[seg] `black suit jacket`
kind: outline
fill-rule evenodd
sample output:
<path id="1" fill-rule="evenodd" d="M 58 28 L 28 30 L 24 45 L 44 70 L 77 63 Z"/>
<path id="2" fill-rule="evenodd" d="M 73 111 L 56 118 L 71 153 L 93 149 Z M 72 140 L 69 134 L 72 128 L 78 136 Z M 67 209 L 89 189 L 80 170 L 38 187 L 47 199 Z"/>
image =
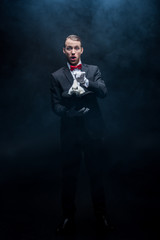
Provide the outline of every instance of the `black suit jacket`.
<path id="1" fill-rule="evenodd" d="M 104 82 L 101 77 L 101 73 L 98 67 L 93 65 L 82 64 L 82 71 L 86 72 L 86 77 L 89 81 L 89 88 L 84 88 L 86 92 L 78 97 L 76 96 L 68 95 L 68 91 L 73 83 L 73 78 L 68 66 L 61 68 L 55 72 L 52 73 L 51 84 L 51 91 L 52 109 L 57 115 L 61 117 L 61 137 L 68 139 L 69 136 L 74 136 L 73 132 L 83 130 L 79 128 L 84 128 L 87 133 L 91 138 L 95 139 L 103 136 L 104 129 L 105 127 L 100 110 L 97 99 L 97 97 L 101 98 L 105 97 L 107 93 L 107 89 Z M 68 117 L 66 112 L 73 107 L 78 110 L 83 107 L 87 107 L 91 110 L 87 113 L 82 117 Z"/>

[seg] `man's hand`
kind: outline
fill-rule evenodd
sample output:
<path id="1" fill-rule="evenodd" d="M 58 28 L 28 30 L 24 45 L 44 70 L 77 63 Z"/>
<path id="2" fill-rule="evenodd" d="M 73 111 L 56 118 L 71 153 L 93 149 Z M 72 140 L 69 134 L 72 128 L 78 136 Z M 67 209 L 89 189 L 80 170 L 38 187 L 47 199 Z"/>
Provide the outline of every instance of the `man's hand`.
<path id="1" fill-rule="evenodd" d="M 75 75 L 76 80 L 80 83 L 83 84 L 85 83 L 85 74 L 87 73 L 83 72 L 76 72 Z"/>
<path id="2" fill-rule="evenodd" d="M 87 113 L 87 112 L 91 109 L 87 108 L 84 107 L 79 110 L 75 110 L 75 107 L 71 108 L 71 109 L 67 111 L 67 116 L 69 117 L 73 117 L 82 116 Z"/>

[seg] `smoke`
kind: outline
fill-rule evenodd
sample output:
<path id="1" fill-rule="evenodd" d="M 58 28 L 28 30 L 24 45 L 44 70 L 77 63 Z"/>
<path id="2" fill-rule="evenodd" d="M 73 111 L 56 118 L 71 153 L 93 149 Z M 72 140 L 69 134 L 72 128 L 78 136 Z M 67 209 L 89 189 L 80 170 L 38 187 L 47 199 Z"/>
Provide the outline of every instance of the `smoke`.
<path id="1" fill-rule="evenodd" d="M 104 117 L 107 124 L 107 134 L 114 139 L 116 135 L 123 136 L 129 132 L 131 134 L 136 130 L 137 134 L 146 130 L 149 124 L 149 120 L 144 123 L 144 119 L 149 116 L 148 111 L 156 110 L 156 102 L 158 94 L 156 89 L 158 68 L 158 52 L 159 48 L 157 39 L 159 31 L 158 24 L 158 5 L 157 1 L 145 0 L 111 0 L 90 0 L 86 1 L 82 0 L 38 0 L 40 1 L 3 0 L 1 3 L 1 23 L 2 75 L 1 101 L 2 109 L 2 124 L 4 127 L 2 131 L 3 140 L 3 144 L 17 145 L 25 139 L 29 139 L 30 144 L 32 144 L 31 139 L 47 136 L 52 136 L 54 144 L 57 142 L 58 134 L 57 128 L 59 120 L 52 112 L 50 102 L 50 73 L 65 65 L 65 59 L 62 52 L 63 43 L 67 35 L 72 34 L 77 34 L 81 36 L 84 48 L 84 53 L 82 56 L 82 61 L 89 64 L 94 64 L 99 66 L 101 70 L 109 92 L 108 98 L 100 102 Z"/>
<path id="2" fill-rule="evenodd" d="M 0 147 L 1 172 L 0 176 L 2 211 L 1 235 L 12 237 L 17 235 L 16 239 L 44 238 L 53 238 L 53 227 L 57 222 L 59 211 L 59 166 L 60 162 L 59 139 L 60 119 L 52 112 L 50 94 L 50 73 L 65 65 L 66 61 L 62 51 L 65 38 L 71 34 L 77 34 L 82 38 L 84 50 L 82 57 L 82 63 L 98 65 L 108 89 L 108 97 L 99 100 L 100 105 L 106 125 L 106 137 L 105 144 L 106 156 L 104 164 L 105 181 L 108 212 L 112 217 L 118 227 L 115 233 L 118 239 L 148 239 L 148 235 L 153 230 L 151 240 L 156 234 L 159 204 L 159 184 L 158 186 L 160 152 L 159 147 L 160 123 L 159 104 L 160 89 L 159 84 L 159 16 L 160 4 L 158 0 L 0 0 L 0 41 L 1 63 L 0 100 L 1 109 L 0 114 Z M 80 181 L 81 187 L 77 200 L 80 205 L 78 216 L 86 216 L 86 231 L 89 237 L 93 223 L 88 217 L 90 197 L 86 191 L 87 181 L 82 165 L 82 178 L 85 182 Z M 81 237 L 85 232 L 82 228 L 85 224 L 81 217 L 78 223 L 80 233 Z"/>

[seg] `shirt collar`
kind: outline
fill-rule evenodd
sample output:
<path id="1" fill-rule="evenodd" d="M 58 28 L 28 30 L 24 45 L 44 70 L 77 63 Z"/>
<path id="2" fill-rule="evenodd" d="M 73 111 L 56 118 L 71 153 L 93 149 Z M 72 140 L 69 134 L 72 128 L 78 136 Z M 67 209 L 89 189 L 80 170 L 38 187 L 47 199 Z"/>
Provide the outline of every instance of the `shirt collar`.
<path id="1" fill-rule="evenodd" d="M 68 62 L 67 61 L 67 65 L 70 71 L 70 66 L 72 65 Z M 82 64 L 81 60 L 80 60 L 77 65 Z"/>

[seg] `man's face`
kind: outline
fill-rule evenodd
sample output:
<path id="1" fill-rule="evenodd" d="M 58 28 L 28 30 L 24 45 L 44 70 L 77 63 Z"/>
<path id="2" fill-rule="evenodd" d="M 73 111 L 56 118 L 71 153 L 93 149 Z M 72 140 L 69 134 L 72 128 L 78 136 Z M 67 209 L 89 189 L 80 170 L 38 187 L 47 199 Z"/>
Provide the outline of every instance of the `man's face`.
<path id="1" fill-rule="evenodd" d="M 67 59 L 71 65 L 75 65 L 73 66 L 77 65 L 80 59 L 81 55 L 83 52 L 83 48 L 81 46 L 81 42 L 79 41 L 75 41 L 68 38 L 65 43 L 65 48 L 63 48 L 63 53 L 66 55 Z"/>

